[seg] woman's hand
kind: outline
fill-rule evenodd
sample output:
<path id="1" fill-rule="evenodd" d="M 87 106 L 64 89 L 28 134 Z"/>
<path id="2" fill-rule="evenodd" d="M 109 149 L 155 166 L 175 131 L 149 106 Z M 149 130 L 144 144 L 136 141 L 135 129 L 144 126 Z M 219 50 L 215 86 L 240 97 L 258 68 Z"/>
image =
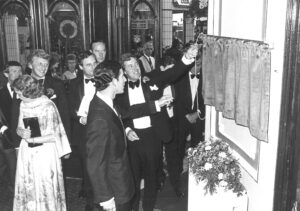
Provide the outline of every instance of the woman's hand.
<path id="1" fill-rule="evenodd" d="M 31 136 L 31 131 L 29 127 L 24 129 L 19 127 L 16 129 L 17 136 L 18 134 L 21 138 L 25 139 L 29 139 Z"/>

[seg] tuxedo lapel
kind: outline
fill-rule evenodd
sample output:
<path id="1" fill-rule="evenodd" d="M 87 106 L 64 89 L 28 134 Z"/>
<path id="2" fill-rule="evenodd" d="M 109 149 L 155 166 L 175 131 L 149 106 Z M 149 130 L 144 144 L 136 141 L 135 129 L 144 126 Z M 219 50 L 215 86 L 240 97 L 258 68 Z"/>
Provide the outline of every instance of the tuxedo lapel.
<path id="1" fill-rule="evenodd" d="M 128 80 L 125 84 L 124 89 L 124 93 L 122 97 L 123 99 L 122 101 L 124 102 L 122 102 L 125 107 L 128 108 L 130 106 L 129 97 L 129 93 L 128 88 L 129 90 L 128 84 Z"/>
<path id="2" fill-rule="evenodd" d="M 83 79 L 80 79 L 78 86 L 78 90 L 79 96 L 80 101 L 81 101 L 84 95 L 84 84 Z"/>
<path id="3" fill-rule="evenodd" d="M 8 89 L 7 86 L 4 86 L 4 91 L 5 97 L 8 101 L 9 99 L 10 104 L 12 102 L 12 98 Z"/>
<path id="4" fill-rule="evenodd" d="M 183 80 L 185 80 L 184 85 L 185 83 L 185 88 L 184 88 L 186 91 L 186 97 L 187 103 L 186 103 L 190 108 L 192 104 L 192 99 L 191 86 L 189 77 L 190 77 L 188 73 L 184 78 Z"/>
<path id="5" fill-rule="evenodd" d="M 44 89 L 44 93 L 46 93 L 47 88 L 52 88 L 52 80 L 51 76 L 46 76 L 44 80 L 44 85 L 43 83 Z"/>
<path id="6" fill-rule="evenodd" d="M 145 100 L 145 102 L 149 102 L 151 98 L 150 97 L 150 89 L 148 85 L 144 83 L 143 82 L 141 79 L 141 85 L 143 92 Z"/>

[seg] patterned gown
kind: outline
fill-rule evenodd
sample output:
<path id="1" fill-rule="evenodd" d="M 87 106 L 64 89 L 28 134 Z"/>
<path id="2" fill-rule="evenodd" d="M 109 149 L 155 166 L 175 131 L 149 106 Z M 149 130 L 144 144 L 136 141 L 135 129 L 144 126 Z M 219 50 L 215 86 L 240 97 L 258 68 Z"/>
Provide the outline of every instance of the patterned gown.
<path id="1" fill-rule="evenodd" d="M 57 109 L 54 103 L 45 96 L 43 96 L 29 103 L 22 102 L 20 106 L 19 127 L 24 128 L 23 118 L 30 117 L 38 117 L 42 137 L 43 136 L 53 134 L 50 139 L 54 142 L 45 143 L 41 146 L 30 148 L 25 140 L 21 140 L 18 156 L 15 187 L 14 205 L 13 210 L 18 211 L 66 211 L 66 204 L 63 178 L 62 167 L 60 158 L 65 155 L 71 152 L 68 140 Z"/>

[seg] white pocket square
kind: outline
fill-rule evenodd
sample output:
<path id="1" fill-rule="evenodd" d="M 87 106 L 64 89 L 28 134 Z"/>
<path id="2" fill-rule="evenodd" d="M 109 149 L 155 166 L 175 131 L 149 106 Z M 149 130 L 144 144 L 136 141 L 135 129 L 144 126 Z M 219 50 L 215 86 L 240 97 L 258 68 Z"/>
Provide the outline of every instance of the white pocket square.
<path id="1" fill-rule="evenodd" d="M 56 94 L 55 94 L 51 96 L 50 99 L 55 99 L 57 97 Z"/>
<path id="2" fill-rule="evenodd" d="M 152 85 L 154 86 L 150 86 L 150 90 L 153 91 L 155 91 L 159 89 L 156 85 Z"/>

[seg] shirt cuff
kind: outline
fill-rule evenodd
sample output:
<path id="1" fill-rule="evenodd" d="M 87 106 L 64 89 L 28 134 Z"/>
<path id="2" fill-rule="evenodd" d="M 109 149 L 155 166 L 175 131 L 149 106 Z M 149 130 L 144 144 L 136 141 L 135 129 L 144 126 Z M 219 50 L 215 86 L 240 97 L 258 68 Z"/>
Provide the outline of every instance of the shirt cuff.
<path id="1" fill-rule="evenodd" d="M 127 137 L 128 132 L 133 129 L 129 128 L 131 127 L 127 127 L 125 130 L 125 133 Z"/>
<path id="2" fill-rule="evenodd" d="M 101 201 L 100 206 L 106 206 L 110 204 L 114 201 L 114 197 L 113 197 L 107 201 L 102 202 Z"/>
<path id="3" fill-rule="evenodd" d="M 158 101 L 155 101 L 155 103 L 156 111 L 159 112 L 161 111 L 161 107 L 159 106 Z"/>
<path id="4" fill-rule="evenodd" d="M 182 57 L 182 61 L 185 65 L 189 65 L 193 63 L 194 62 L 194 58 L 189 59 L 185 57 L 187 56 L 183 55 Z"/>
<path id="5" fill-rule="evenodd" d="M 82 124 L 83 124 L 82 121 L 82 117 L 83 119 L 82 115 L 79 119 L 79 123 Z"/>
<path id="6" fill-rule="evenodd" d="M 4 126 L 1 127 L 0 132 L 2 135 L 8 128 L 8 127 L 4 125 Z"/>

